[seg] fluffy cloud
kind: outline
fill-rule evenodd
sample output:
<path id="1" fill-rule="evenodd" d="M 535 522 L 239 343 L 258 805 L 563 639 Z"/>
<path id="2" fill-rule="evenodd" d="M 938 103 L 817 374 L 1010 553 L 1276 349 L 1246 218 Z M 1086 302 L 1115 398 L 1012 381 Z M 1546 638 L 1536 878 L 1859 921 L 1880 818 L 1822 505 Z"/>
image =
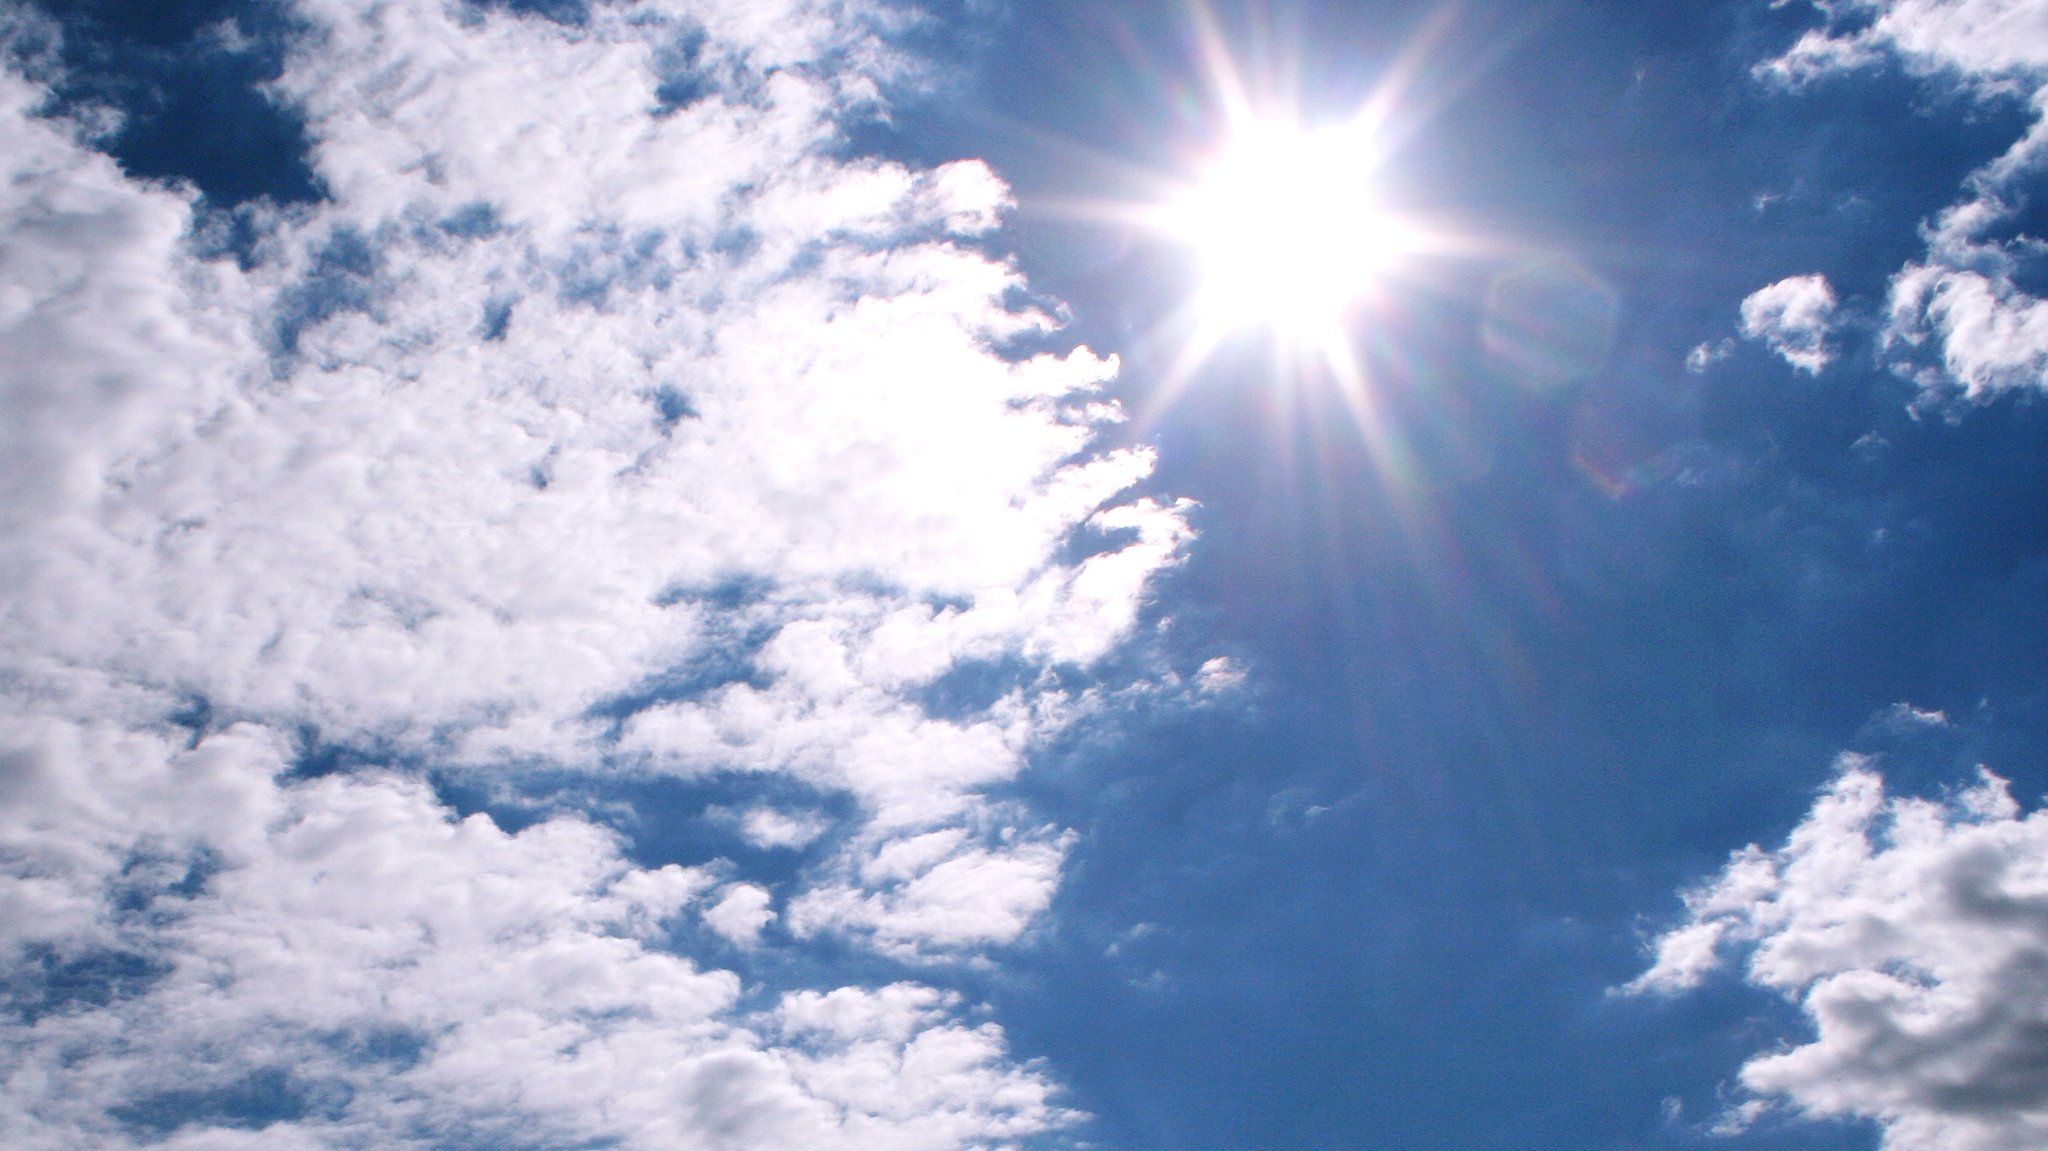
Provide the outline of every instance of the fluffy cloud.
<path id="1" fill-rule="evenodd" d="M 1806 275 L 1787 278 L 1753 293 L 1740 304 L 1741 330 L 1745 337 L 1761 340 L 1795 368 L 1816 375 L 1832 358 L 1826 342 L 1837 301 L 1833 290 L 1822 275 Z"/>
<path id="2" fill-rule="evenodd" d="M 928 988 L 842 989 L 760 1017 L 739 1009 L 740 979 L 677 954 L 669 943 L 678 924 L 698 917 L 721 935 L 758 933 L 761 889 L 738 883 L 721 891 L 703 869 L 631 867 L 610 834 L 580 819 L 558 818 L 510 835 L 481 815 L 456 821 L 419 782 L 381 773 L 279 783 L 283 741 L 237 726 L 188 749 L 124 736 L 118 759 L 101 733 L 75 731 L 7 756 L 9 843 L 47 839 L 43 874 L 10 889 L 9 942 L 31 959 L 10 974 L 17 1014 L 0 1022 L 0 1126 L 10 1147 L 557 1146 L 612 1141 L 623 1147 L 946 1147 L 1007 1139 L 1064 1121 L 1042 1076 L 1004 1064 L 1000 1030 L 956 1020 L 956 1002 Z M 19 899 L 70 877 L 111 886 L 117 910 L 89 925 L 38 916 Z M 820 1000 L 857 1006 L 864 1026 L 829 1043 L 784 1043 L 780 1033 L 805 1027 L 802 1003 Z M 112 878 L 81 857 L 98 850 L 117 856 Z M 109 765 L 124 770 L 117 789 L 96 778 Z"/>
<path id="3" fill-rule="evenodd" d="M 2044 27 L 2037 0 L 1840 0 L 1821 6 L 1831 19 L 1828 26 L 1806 32 L 1785 55 L 1761 65 L 1760 73 L 1796 83 L 1833 71 L 1875 63 L 1894 53 L 1917 72 L 1952 71 L 1971 83 L 1994 88 L 2027 83 L 2026 77 L 2048 63 L 2048 27 Z"/>
<path id="4" fill-rule="evenodd" d="M 1945 802 L 1886 797 L 1881 779 L 1862 758 L 1845 755 L 1839 775 L 1783 847 L 1769 852 L 1753 846 L 1736 853 L 1721 874 L 1686 897 L 1686 920 L 1658 939 L 1655 962 L 1628 990 L 1672 992 L 1695 986 L 1713 970 L 1739 956 L 1746 979 L 1798 1003 L 1814 1027 L 1812 1039 L 1751 1060 L 1741 1071 L 1742 1085 L 1761 1096 L 1745 1105 L 1752 1119 L 1766 1100 L 1785 1101 L 1807 1116 L 1872 1118 L 1884 1127 L 1886 1151 L 2023 1151 L 2048 1140 L 2048 814 L 2021 814 L 2003 781 L 1989 774 Z"/>
<path id="5" fill-rule="evenodd" d="M 1134 634 L 1151 580 L 1189 540 L 1181 506 L 1130 497 L 1151 456 L 1096 448 L 1115 362 L 1089 353 L 1013 355 L 1051 321 L 1017 305 L 1018 272 L 980 247 L 1009 200 L 1000 179 L 972 160 L 925 170 L 843 155 L 842 133 L 910 63 L 887 44 L 888 11 L 838 3 L 678 0 L 594 5 L 579 23 L 436 0 L 296 0 L 273 97 L 303 115 L 325 200 L 291 209 L 254 204 L 230 223 L 189 189 L 131 181 L 67 121 L 42 115 L 43 84 L 0 71 L 0 576 L 10 591 L 0 610 L 0 972 L 20 1008 L 0 1028 L 0 1131 L 10 1147 L 469 1145 L 953 1147 L 1002 1144 L 1068 1121 L 1041 1073 L 1008 1062 L 999 1029 L 931 987 L 788 989 L 783 1008 L 755 1008 L 720 964 L 829 935 L 931 967 L 1018 940 L 1051 903 L 1070 835 L 984 794 L 1022 771 L 1036 743 L 1084 710 L 1060 690 Z M 796 878 L 710 857 L 691 867 L 635 865 L 601 824 L 610 781 L 652 775 L 730 782 L 747 842 L 802 854 Z M 509 777 L 577 780 L 518 834 L 454 812 L 422 781 L 432 772 L 496 787 Z M 941 676 L 995 668 L 985 701 L 932 713 L 923 700 Z M 853 1030 L 814 1024 L 808 994 L 882 1020 Z"/>
<path id="6" fill-rule="evenodd" d="M 2013 387 L 2048 388 L 2048 303 L 2022 287 L 2028 273 L 2048 257 L 2040 239 L 2015 233 L 2014 221 L 2029 196 L 2038 193 L 2048 168 L 2048 15 L 2038 0 L 1853 0 L 1825 7 L 1829 23 L 1804 35 L 1786 54 L 1759 67 L 1761 75 L 1795 86 L 1838 72 L 1894 59 L 1916 74 L 1939 78 L 1983 98 L 2028 99 L 2035 116 L 2031 129 L 2003 155 L 1969 176 L 1964 197 L 1927 226 L 1928 256 L 1903 268 L 1893 279 L 1882 343 L 1898 370 L 1916 379 L 1932 400 L 1956 388 L 1973 400 Z"/>

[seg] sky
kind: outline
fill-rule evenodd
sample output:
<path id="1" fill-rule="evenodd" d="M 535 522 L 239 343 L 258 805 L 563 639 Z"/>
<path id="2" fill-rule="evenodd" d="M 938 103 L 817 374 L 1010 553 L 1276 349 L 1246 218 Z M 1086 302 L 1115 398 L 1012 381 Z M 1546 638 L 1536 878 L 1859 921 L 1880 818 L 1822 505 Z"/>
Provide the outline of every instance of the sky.
<path id="1" fill-rule="evenodd" d="M 2048 5 L 2036 0 L 1386 0 L 188 0 L 0 0 L 0 1028 L 0 1142 L 11 1149 L 823 1151 L 2029 1151 L 2048 1144 L 2048 815 Z"/>

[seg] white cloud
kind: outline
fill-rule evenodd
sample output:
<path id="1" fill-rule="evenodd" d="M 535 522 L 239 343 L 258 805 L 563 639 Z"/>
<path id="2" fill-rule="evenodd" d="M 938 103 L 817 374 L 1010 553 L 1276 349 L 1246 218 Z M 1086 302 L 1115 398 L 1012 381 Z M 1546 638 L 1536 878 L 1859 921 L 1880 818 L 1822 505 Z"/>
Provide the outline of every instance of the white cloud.
<path id="1" fill-rule="evenodd" d="M 1873 64 L 1894 53 L 1916 72 L 1951 72 L 1973 84 L 2000 86 L 2048 66 L 2048 26 L 2044 26 L 2037 0 L 1837 0 L 1821 7 L 1833 18 L 1830 26 L 1806 32 L 1785 55 L 1758 66 L 1761 75 L 1799 82 L 1830 72 Z"/>
<path id="2" fill-rule="evenodd" d="M 1671 992 L 1687 989 L 1739 955 L 1746 980 L 1797 1002 L 1815 1028 L 1810 1039 L 1752 1058 L 1740 1079 L 1757 1097 L 1736 1110 L 1746 1122 L 1769 1100 L 1783 1100 L 1808 1116 L 1869 1118 L 1883 1125 L 1886 1151 L 2023 1151 L 2048 1141 L 2048 916 L 2048 814 L 2021 814 L 2003 781 L 1989 774 L 1945 802 L 1887 797 L 1868 760 L 1845 755 L 1840 774 L 1782 848 L 1739 851 L 1719 876 L 1686 896 L 1687 918 L 1658 940 L 1655 964 L 1627 990 Z"/>
<path id="3" fill-rule="evenodd" d="M 1817 375 L 1832 358 L 1827 343 L 1837 299 L 1826 279 L 1816 273 L 1786 278 L 1750 294 L 1741 304 L 1741 331 L 1745 337 L 1764 341 L 1770 348 L 1797 369 Z M 1699 368 L 1711 361 L 1701 360 Z"/>
<path id="4" fill-rule="evenodd" d="M 1205 695 L 1212 695 L 1228 693 L 1242 687 L 1247 679 L 1247 672 L 1227 657 L 1218 656 L 1207 660 L 1198 668 L 1195 679 L 1198 690 Z"/>
<path id="5" fill-rule="evenodd" d="M 1015 942 L 1050 905 L 1072 836 L 1049 829 L 977 839 L 956 828 L 887 842 L 840 857 L 837 883 L 822 883 L 792 900 L 787 911 L 790 929 L 800 937 L 824 931 L 846 932 L 895 957 L 912 960 L 951 956 L 985 946 Z"/>
<path id="6" fill-rule="evenodd" d="M 984 795 L 1022 771 L 1035 744 L 1080 713 L 1041 672 L 1095 665 L 1138 629 L 1151 580 L 1190 539 L 1183 506 L 1131 497 L 1152 457 L 1094 447 L 1116 362 L 1083 349 L 1018 359 L 1002 350 L 1052 321 L 1016 306 L 1019 272 L 975 246 L 1009 202 L 1001 180 L 972 160 L 928 170 L 841 155 L 843 131 L 909 63 L 886 45 L 887 12 L 857 4 L 704 0 L 595 5 L 580 26 L 436 0 L 296 0 L 277 99 L 303 115 L 328 200 L 289 211 L 255 208 L 248 266 L 213 256 L 188 190 L 132 182 L 62 121 L 36 117 L 38 84 L 0 73 L 0 611 L 0 977 L 34 1006 L 0 1025 L 0 1139 L 13 1146 L 428 1146 L 451 1139 L 638 1147 L 993 1147 L 1069 1122 L 1043 1072 L 1008 1060 L 1000 1030 L 938 990 L 769 989 L 872 1004 L 889 1026 L 831 1035 L 741 1006 L 738 978 L 678 951 L 683 914 L 745 949 L 794 946 L 828 933 L 906 959 L 965 958 L 1023 939 L 1055 893 L 1071 835 Z M 623 773 L 731 782 L 742 835 L 757 847 L 835 846 L 807 872 L 772 878 L 790 930 L 774 932 L 770 880 L 732 863 L 640 868 L 597 824 L 607 783 Z M 420 764 L 485 782 L 532 767 L 580 781 L 519 834 L 453 812 L 418 781 Z M 985 705 L 929 715 L 920 694 L 942 675 L 978 664 L 1022 669 Z M 295 757 L 338 746 L 393 769 L 298 777 Z M 701 98 L 663 109 L 657 90 L 685 58 Z M 269 1118 L 245 1113 L 252 1091 L 289 1105 Z"/>
<path id="7" fill-rule="evenodd" d="M 1731 354 L 1735 345 L 1732 338 L 1724 338 L 1718 341 L 1702 342 L 1689 351 L 1685 359 L 1685 365 L 1689 373 L 1697 374 L 1704 373 L 1710 366 Z"/>
<path id="8" fill-rule="evenodd" d="M 1902 700 L 1875 714 L 1865 726 L 1865 730 L 1894 735 L 1907 734 L 1943 729 L 1951 724 L 1946 713 L 1938 709 L 1922 709 Z"/>
<path id="9" fill-rule="evenodd" d="M 772 895 L 766 888 L 751 883 L 734 883 L 725 888 L 717 902 L 704 910 L 702 919 L 714 932 L 737 946 L 751 947 L 759 944 L 763 928 L 776 917 L 771 909 Z"/>
<path id="10" fill-rule="evenodd" d="M 1759 67 L 1759 74 L 1795 84 L 1893 59 L 1913 73 L 1945 80 L 1980 98 L 2025 97 L 2036 116 L 2030 130 L 2005 153 L 1968 177 L 1964 197 L 1927 226 L 1928 256 L 1901 269 L 1891 284 L 1888 320 L 1880 339 L 1898 370 L 1918 380 L 1932 402 L 1958 387 L 1971 400 L 2014 387 L 2048 387 L 2048 302 L 2022 288 L 2021 269 L 2048 258 L 2040 239 L 2004 234 L 2024 200 L 2040 191 L 2048 163 L 2048 21 L 2038 0 L 1851 0 L 1826 7 L 1830 23 L 1803 36 L 1788 53 Z"/>
<path id="11" fill-rule="evenodd" d="M 739 817 L 740 832 L 751 845 L 765 849 L 806 847 L 830 830 L 830 821 L 821 813 L 814 811 L 784 811 L 766 807 L 750 809 Z"/>
<path id="12" fill-rule="evenodd" d="M 24 989 L 37 1014 L 0 1022 L 0 1062 L 11 1088 L 0 1096 L 0 1125 L 10 1147 L 143 1146 L 175 1126 L 190 1144 L 227 1144 L 246 1125 L 247 1084 L 268 1076 L 292 1114 L 263 1123 L 264 1145 L 425 1147 L 481 1137 L 511 1147 L 617 1140 L 624 1147 L 947 1147 L 1006 1138 L 1066 1121 L 1040 1075 L 1004 1064 L 1000 1033 L 957 1022 L 957 999 L 909 984 L 886 990 L 870 1008 L 872 1045 L 791 1052 L 773 1047 L 737 1008 L 740 980 L 665 950 L 663 924 L 714 887 L 703 872 L 627 865 L 609 834 L 576 819 L 554 819 L 509 835 L 480 815 L 455 821 L 421 784 L 393 776 L 332 776 L 284 786 L 274 782 L 279 741 L 244 727 L 185 751 L 130 746 L 128 787 L 116 793 L 89 790 L 99 760 L 54 751 L 32 769 L 40 786 L 74 794 L 65 843 L 92 844 L 90 825 L 146 827 L 155 859 L 111 858 L 97 897 L 124 900 L 130 912 L 105 915 L 90 938 L 61 920 L 6 919 L 75 974 L 73 984 Z M 737 933 L 767 893 L 735 883 L 703 912 Z M 922 1105 L 912 1111 L 892 1091 L 859 1091 L 881 1046 Z M 129 987 L 83 988 L 113 955 L 156 969 Z M 193 860 L 220 869 L 196 891 L 181 882 Z M 190 775 L 203 769 L 214 782 L 211 793 L 187 796 Z M 870 993 L 844 988 L 814 999 L 869 1003 Z M 922 1064 L 903 1052 L 949 1051 Z M 223 823 L 241 833 L 225 843 L 213 828 Z M 235 803 L 261 820 L 222 814 Z M 19 760 L 7 777 L 19 796 Z"/>

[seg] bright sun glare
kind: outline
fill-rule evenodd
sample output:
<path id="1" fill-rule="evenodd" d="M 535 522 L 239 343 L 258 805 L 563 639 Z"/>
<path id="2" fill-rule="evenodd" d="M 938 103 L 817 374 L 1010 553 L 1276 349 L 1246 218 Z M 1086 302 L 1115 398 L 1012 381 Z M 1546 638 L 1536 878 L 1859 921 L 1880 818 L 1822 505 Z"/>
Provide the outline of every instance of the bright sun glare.
<path id="1" fill-rule="evenodd" d="M 1288 335 L 1320 337 L 1357 298 L 1369 291 L 1410 240 L 1404 227 L 1375 202 L 1373 175 L 1377 158 L 1370 135 L 1353 123 L 1309 131 L 1287 123 L 1254 123 L 1241 128 L 1193 184 L 1162 207 L 1158 225 L 1197 252 L 1202 280 L 1196 302 L 1204 327 L 1262 325 Z"/>
<path id="2" fill-rule="evenodd" d="M 1202 94 L 1181 107 L 1190 120 L 1220 129 L 1211 151 L 1162 169 L 1126 169 L 1149 194 L 1133 199 L 1073 200 L 1060 206 L 1078 216 L 1147 231 L 1192 255 L 1193 273 L 1177 306 L 1161 317 L 1147 338 L 1170 350 L 1149 404 L 1164 412 L 1202 373 L 1205 364 L 1249 332 L 1273 354 L 1269 381 L 1285 396 L 1303 384 L 1326 383 L 1342 398 L 1371 442 L 1382 438 L 1378 376 L 1401 344 L 1388 329 L 1400 322 L 1405 296 L 1430 289 L 1443 259 L 1485 250 L 1486 241 L 1446 226 L 1440 214 L 1404 208 L 1394 165 L 1430 109 L 1402 106 L 1421 73 L 1437 23 L 1427 25 L 1387 63 L 1374 88 L 1329 121 L 1319 119 L 1339 103 L 1335 92 L 1312 92 L 1306 68 L 1283 54 L 1249 69 L 1232 54 L 1232 40 L 1204 0 L 1186 0 Z"/>

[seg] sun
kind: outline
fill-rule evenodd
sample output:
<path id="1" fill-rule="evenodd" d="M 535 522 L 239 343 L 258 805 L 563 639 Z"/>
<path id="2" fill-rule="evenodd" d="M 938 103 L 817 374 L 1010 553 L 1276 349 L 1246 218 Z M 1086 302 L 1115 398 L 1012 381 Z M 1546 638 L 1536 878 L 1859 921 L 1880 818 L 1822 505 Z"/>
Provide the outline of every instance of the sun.
<path id="1" fill-rule="evenodd" d="M 1374 182 L 1379 155 L 1369 131 L 1353 121 L 1312 129 L 1282 119 L 1242 123 L 1196 176 L 1158 208 L 1154 225 L 1195 253 L 1200 281 L 1192 297 L 1198 327 L 1212 331 L 1261 326 L 1288 338 L 1321 342 L 1355 304 L 1379 285 L 1393 264 L 1415 244 L 1414 232 L 1380 202 Z"/>

